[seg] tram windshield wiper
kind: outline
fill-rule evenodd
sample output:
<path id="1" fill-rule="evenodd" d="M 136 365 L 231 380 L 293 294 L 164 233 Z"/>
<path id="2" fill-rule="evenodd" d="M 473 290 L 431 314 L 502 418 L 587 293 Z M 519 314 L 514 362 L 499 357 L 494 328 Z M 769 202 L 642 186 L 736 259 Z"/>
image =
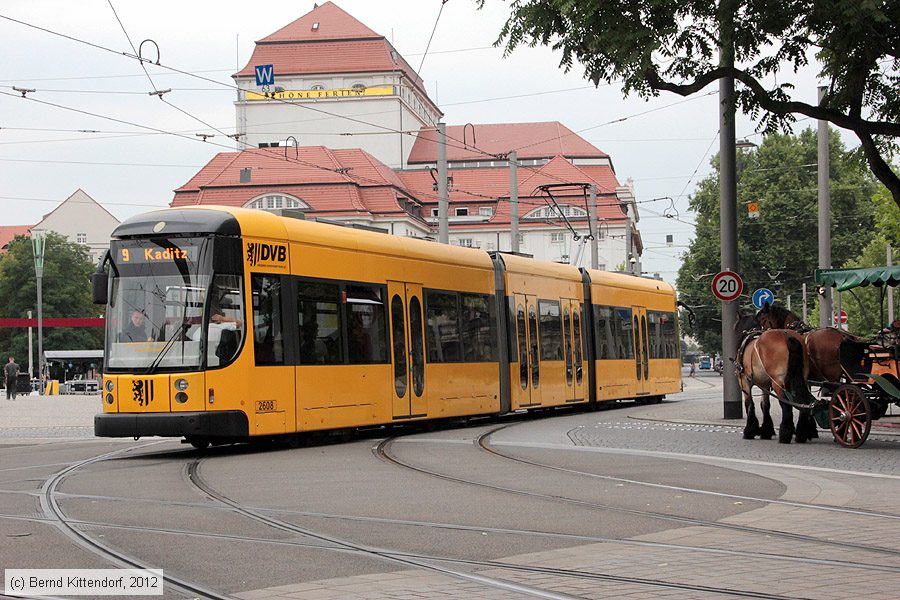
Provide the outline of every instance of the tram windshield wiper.
<path id="1" fill-rule="evenodd" d="M 153 374 L 165 355 L 175 342 L 180 338 L 184 340 L 186 332 L 190 325 L 189 323 L 183 322 L 173 333 L 167 341 L 165 345 L 151 363 L 145 373 L 147 375 Z"/>

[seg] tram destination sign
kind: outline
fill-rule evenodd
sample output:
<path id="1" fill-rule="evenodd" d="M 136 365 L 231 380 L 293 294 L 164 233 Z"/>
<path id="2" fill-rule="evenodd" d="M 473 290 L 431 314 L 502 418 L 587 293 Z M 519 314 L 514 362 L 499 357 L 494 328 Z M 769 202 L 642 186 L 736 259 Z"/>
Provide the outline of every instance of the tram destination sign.
<path id="1" fill-rule="evenodd" d="M 727 302 L 735 300 L 740 296 L 743 290 L 743 281 L 739 274 L 732 271 L 721 271 L 712 279 L 712 289 L 713 293 L 719 300 Z"/>
<path id="2" fill-rule="evenodd" d="M 178 261 L 184 261 L 193 262 L 197 260 L 197 246 L 163 247 L 129 246 L 131 247 L 119 247 L 117 259 L 120 263 L 131 264 L 164 263 Z"/>

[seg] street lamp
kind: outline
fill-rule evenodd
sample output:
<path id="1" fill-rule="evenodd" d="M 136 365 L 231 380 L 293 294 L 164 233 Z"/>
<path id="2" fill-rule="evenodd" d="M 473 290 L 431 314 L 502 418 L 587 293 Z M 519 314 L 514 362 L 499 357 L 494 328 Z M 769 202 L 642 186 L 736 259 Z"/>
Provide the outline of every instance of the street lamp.
<path id="1" fill-rule="evenodd" d="M 31 229 L 31 236 L 34 258 L 37 288 L 38 340 L 38 363 L 40 386 L 39 394 L 44 395 L 45 376 L 43 347 L 42 342 L 42 281 L 46 240 L 46 230 L 38 229 Z"/>

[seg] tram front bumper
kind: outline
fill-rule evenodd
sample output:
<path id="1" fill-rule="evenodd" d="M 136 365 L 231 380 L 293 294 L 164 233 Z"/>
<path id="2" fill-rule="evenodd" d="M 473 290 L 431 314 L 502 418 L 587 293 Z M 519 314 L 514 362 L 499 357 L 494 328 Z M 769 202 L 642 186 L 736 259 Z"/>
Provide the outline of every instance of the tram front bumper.
<path id="1" fill-rule="evenodd" d="M 133 437 L 156 436 L 170 437 L 195 436 L 214 438 L 247 438 L 249 434 L 249 424 L 246 414 L 240 411 L 216 411 L 210 412 L 158 413 L 104 413 L 95 415 L 94 423 L 95 437 Z"/>

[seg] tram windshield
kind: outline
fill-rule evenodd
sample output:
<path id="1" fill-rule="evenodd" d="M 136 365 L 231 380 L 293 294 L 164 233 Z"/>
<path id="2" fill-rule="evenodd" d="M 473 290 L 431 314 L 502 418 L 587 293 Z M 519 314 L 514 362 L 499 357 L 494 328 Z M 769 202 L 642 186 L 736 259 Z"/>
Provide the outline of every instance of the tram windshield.
<path id="1" fill-rule="evenodd" d="M 107 315 L 106 370 L 147 373 L 158 371 L 189 371 L 224 365 L 232 360 L 242 345 L 244 322 L 242 283 L 239 275 L 210 275 L 205 256 L 211 249 L 206 241 L 167 240 L 119 242 L 113 250 L 119 275 L 112 278 Z"/>

